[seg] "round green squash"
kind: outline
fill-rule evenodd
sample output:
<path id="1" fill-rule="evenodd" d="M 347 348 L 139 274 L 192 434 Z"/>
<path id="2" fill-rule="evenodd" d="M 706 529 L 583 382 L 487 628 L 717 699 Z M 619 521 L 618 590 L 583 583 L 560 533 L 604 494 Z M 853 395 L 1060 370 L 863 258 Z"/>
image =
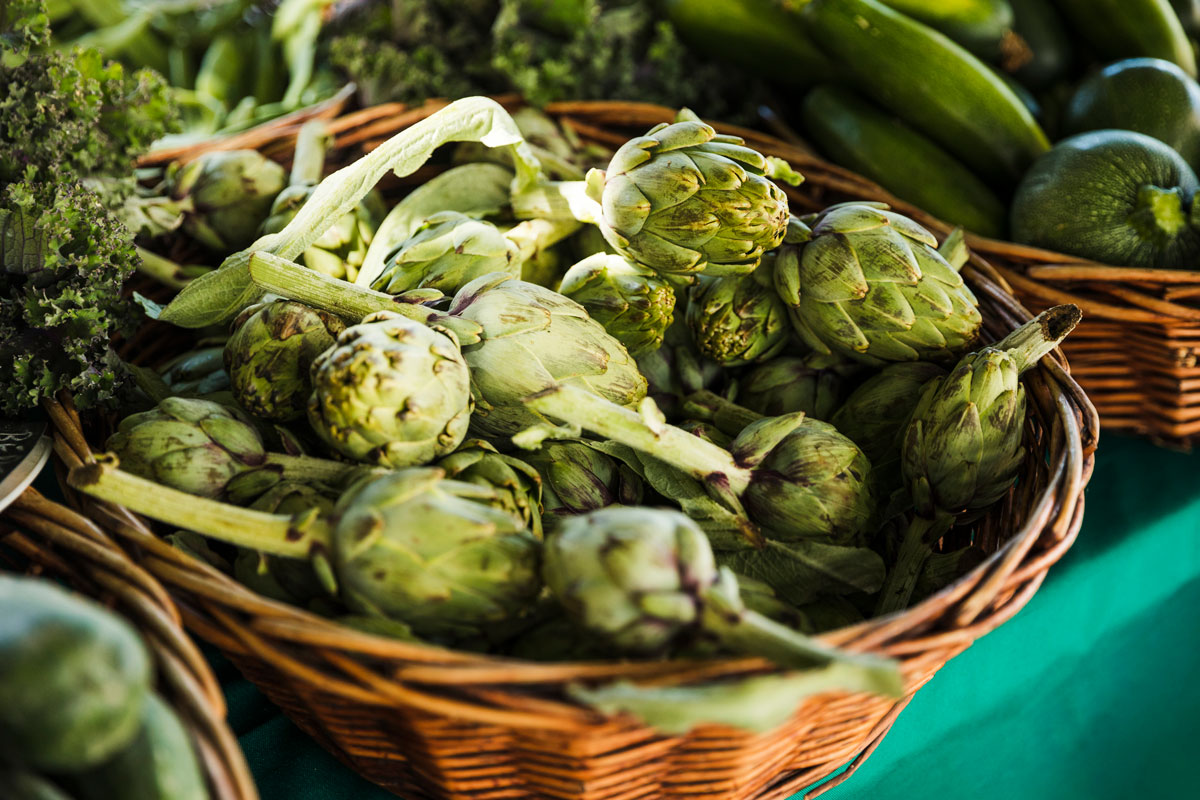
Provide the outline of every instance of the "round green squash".
<path id="1" fill-rule="evenodd" d="M 151 661 L 138 635 L 128 623 L 98 605 L 74 595 L 45 580 L 0 576 L 0 699 L 0 760 L 47 772 L 73 772 L 103 762 L 132 741 L 140 728 L 142 707 L 150 687 Z"/>
<path id="2" fill-rule="evenodd" d="M 1010 218 L 1015 241 L 1120 266 L 1163 268 L 1200 268 L 1200 238 L 1192 214 L 1193 199 L 1200 185 L 1194 172 L 1175 151 L 1157 139 L 1130 131 L 1106 130 L 1084 133 L 1065 139 L 1037 160 L 1024 177 L 1015 194 Z"/>
<path id="3" fill-rule="evenodd" d="M 1100 129 L 1121 129 L 1139 132 L 1156 138 L 1173 148 L 1191 165 L 1200 164 L 1200 84 L 1172 62 L 1153 58 L 1131 58 L 1111 64 L 1082 82 L 1067 105 L 1064 117 L 1064 132 L 1068 134 Z"/>

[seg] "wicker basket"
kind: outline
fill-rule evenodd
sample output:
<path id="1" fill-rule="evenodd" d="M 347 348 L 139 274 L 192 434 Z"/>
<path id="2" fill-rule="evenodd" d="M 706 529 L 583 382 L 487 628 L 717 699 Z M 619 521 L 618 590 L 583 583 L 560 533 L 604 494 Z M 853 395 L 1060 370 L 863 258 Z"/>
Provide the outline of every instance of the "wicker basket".
<path id="1" fill-rule="evenodd" d="M 178 713 L 196 746 L 209 784 L 211 800 L 257 800 L 258 796 L 237 740 L 226 724 L 224 696 L 207 662 L 183 629 L 179 608 L 157 579 L 135 561 L 139 556 L 136 541 L 111 536 L 114 527 L 100 524 L 27 488 L 0 516 L 0 542 L 25 557 L 27 570 L 66 580 L 73 588 L 113 608 L 138 629 L 155 657 L 159 691 Z M 66 440 L 56 436 L 56 445 L 62 447 Z"/>
<path id="2" fill-rule="evenodd" d="M 849 649 L 887 654 L 902 660 L 908 695 L 900 703 L 873 696 L 831 692 L 804 701 L 786 724 L 763 736 L 721 726 L 703 726 L 684 736 L 666 737 L 625 716 L 604 717 L 567 699 L 566 684 L 624 678 L 649 683 L 679 685 L 773 670 L 760 659 L 543 664 L 451 651 L 358 633 L 305 612 L 258 596 L 223 574 L 157 540 L 144 522 L 118 508 L 69 492 L 70 504 L 129 546 L 138 561 L 177 597 L 188 628 L 221 650 L 304 730 L 355 771 L 407 799 L 497 800 L 504 798 L 566 798 L 596 800 L 672 797 L 726 800 L 785 798 L 855 761 L 839 782 L 871 753 L 911 697 L 948 660 L 1021 609 L 1077 535 L 1099 427 L 1095 411 L 1057 353 L 1025 378 L 1032 416 L 1025 435 L 1029 454 L 1018 487 L 976 527 L 976 541 L 988 554 L 986 561 L 958 582 L 905 612 L 825 634 L 823 640 Z M 614 145 L 672 114 L 667 108 L 621 103 L 574 103 L 548 109 L 585 138 Z M 336 135 L 335 157 L 347 161 L 442 106 L 433 102 L 420 108 L 380 106 L 339 117 L 333 106 L 324 110 Z M 852 180 L 793 145 L 754 132 L 725 128 L 743 134 L 757 149 L 790 159 L 810 178 L 792 197 L 797 209 L 814 208 L 855 192 Z M 1004 277 L 977 255 L 964 271 L 981 301 L 988 333 L 999 336 L 1030 316 L 1008 292 Z M 281 120 L 234 139 L 170 154 L 184 159 L 209 148 L 254 146 L 286 163 L 300 120 Z M 86 441 L 100 441 L 99 431 L 85 431 L 67 407 L 55 403 L 50 408 L 61 466 L 71 468 L 92 458 Z M 129 353 L 154 362 L 165 332 L 151 323 L 130 344 Z"/>

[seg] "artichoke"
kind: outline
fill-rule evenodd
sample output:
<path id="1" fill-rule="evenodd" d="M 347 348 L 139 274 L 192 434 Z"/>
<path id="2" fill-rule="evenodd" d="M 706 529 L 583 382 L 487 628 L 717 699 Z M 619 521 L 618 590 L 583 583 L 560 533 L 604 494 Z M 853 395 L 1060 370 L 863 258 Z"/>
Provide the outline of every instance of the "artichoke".
<path id="1" fill-rule="evenodd" d="M 456 211 L 445 211 L 432 216 L 388 256 L 383 272 L 372 282 L 371 288 L 394 295 L 413 289 L 423 288 L 436 289 L 447 294 L 452 294 L 474 279 L 490 273 L 502 272 L 511 277 L 519 277 L 522 268 L 519 247 L 489 222 L 474 219 Z"/>
<path id="2" fill-rule="evenodd" d="M 930 551 L 930 546 L 949 530 L 960 513 L 977 513 L 1003 498 L 1015 482 L 1024 459 L 1023 440 L 1026 418 L 1026 398 L 1019 377 L 1061 342 L 1082 317 L 1079 308 L 1065 304 L 1047 310 L 999 342 L 964 356 L 949 374 L 926 383 L 904 434 L 902 475 L 918 513 L 904 536 L 896 563 L 882 591 L 878 611 L 885 614 L 905 607 Z"/>
<path id="3" fill-rule="evenodd" d="M 769 254 L 752 274 L 717 277 L 701 276 L 690 290 L 686 321 L 698 349 L 706 356 L 727 368 L 769 360 L 787 344 L 790 332 L 787 310 L 771 283 L 773 256 Z"/>
<path id="4" fill-rule="evenodd" d="M 936 250 L 937 242 L 931 233 L 908 218 L 887 210 L 884 205 L 848 203 L 829 207 L 815 219 L 811 240 L 800 250 L 790 246 L 782 248 L 775 262 L 776 287 L 789 309 L 790 320 L 803 341 L 819 352 L 834 351 L 875 367 L 897 361 L 953 362 L 976 342 L 982 321 L 974 296 L 954 267 Z"/>
<path id="5" fill-rule="evenodd" d="M 471 376 L 454 336 L 385 310 L 365 316 L 361 323 L 340 332 L 335 345 L 322 353 L 312 364 L 313 391 L 308 404 L 308 418 L 314 430 L 332 449 L 357 460 L 393 468 L 425 463 L 451 452 L 464 440 L 472 414 Z"/>
<path id="6" fill-rule="evenodd" d="M 652 271 L 633 263 L 621 256 L 598 253 L 576 263 L 564 274 L 559 292 L 577 302 L 636 358 L 661 346 L 666 330 L 671 323 L 676 300 L 674 291 L 668 283 Z"/>
<path id="7" fill-rule="evenodd" d="M 230 380 L 224 366 L 223 355 L 224 347 L 217 345 L 186 352 L 170 360 L 160 368 L 161 377 L 173 396 L 195 396 L 208 395 L 229 390 Z"/>
<path id="8" fill-rule="evenodd" d="M 346 328 L 340 318 L 293 301 L 277 300 L 249 306 L 232 323 L 232 332 L 224 347 L 224 358 L 234 397 L 240 406 L 256 416 L 269 420 L 286 421 L 303 416 L 312 390 L 310 371 L 315 358 L 334 345 L 335 337 Z"/>
<path id="9" fill-rule="evenodd" d="M 471 425 L 483 436 L 508 436 L 545 419 L 522 403 L 527 396 L 557 385 L 577 386 L 622 406 L 636 404 L 646 393 L 646 383 L 626 349 L 577 303 L 550 290 L 497 273 L 479 278 L 464 286 L 454 298 L 448 314 L 480 325 L 480 341 L 463 347 L 462 354 L 471 371 L 471 388 L 476 405 Z"/>
<path id="10" fill-rule="evenodd" d="M 835 354 L 810 353 L 803 356 L 782 356 L 753 367 L 738 378 L 733 398 L 738 404 L 766 416 L 775 416 L 800 411 L 817 419 L 830 421 L 841 400 L 845 380 L 859 370 L 858 364 Z M 843 433 L 849 435 L 835 421 L 834 426 Z"/>
<path id="11" fill-rule="evenodd" d="M 678 423 L 679 428 L 708 442 L 728 450 L 734 438 L 711 420 L 697 419 L 687 419 Z"/>
<path id="12" fill-rule="evenodd" d="M 629 140 L 615 153 L 605 172 L 594 170 L 588 174 L 587 194 L 601 206 L 597 224 L 607 241 L 617 252 L 661 274 L 692 275 L 702 272 L 709 275 L 747 274 L 755 269 L 764 253 L 782 244 L 791 219 L 786 195 L 770 178 L 775 176 L 798 184 L 799 176 L 777 159 L 767 159 L 735 136 L 721 135 L 688 112 L 677 123 L 656 125 L 646 135 Z"/>
<path id="13" fill-rule="evenodd" d="M 295 260 L 307 267 L 335 278 L 353 281 L 362 265 L 371 242 L 385 214 L 382 199 L 372 190 L 354 208 L 337 219 Z M 329 141 L 326 123 L 322 120 L 312 120 L 302 125 L 298 134 L 289 185 L 280 192 L 271 206 L 269 216 L 263 221 L 260 234 L 273 234 L 282 231 L 292 220 L 322 180 L 326 153 Z"/>
<path id="14" fill-rule="evenodd" d="M 167 178 L 169 197 L 183 213 L 182 226 L 189 234 L 206 246 L 223 254 L 245 249 L 255 240 L 259 227 L 271 212 L 272 203 L 284 187 L 285 175 L 283 168 L 254 150 L 211 151 L 186 164 L 169 172 Z"/>
<path id="15" fill-rule="evenodd" d="M 624 464 L 599 451 L 584 441 L 558 441 L 548 443 L 539 450 L 527 452 L 523 457 L 524 461 L 539 472 L 542 480 L 542 519 L 546 529 L 551 530 L 565 517 L 577 515 L 612 505 L 637 505 L 642 501 L 643 487 L 641 479 Z"/>
<path id="16" fill-rule="evenodd" d="M 543 572 L 546 584 L 572 618 L 589 630 L 603 636 L 623 652 L 658 653 L 704 635 L 713 636 L 734 652 L 763 656 L 783 666 L 803 669 L 837 662 L 846 668 L 847 687 L 899 696 L 904 685 L 895 662 L 871 656 L 843 652 L 820 643 L 746 608 L 733 571 L 718 567 L 706 536 L 690 518 L 676 511 L 641 508 L 608 508 L 564 520 L 555 535 L 546 542 Z"/>
<path id="17" fill-rule="evenodd" d="M 310 563 L 296 559 L 278 558 L 253 550 L 241 549 L 234 563 L 234 575 L 237 580 L 262 595 L 293 604 L 304 605 L 315 599 L 328 597 L 327 587 Z M 275 485 L 252 503 L 249 508 L 269 513 L 296 516 L 314 509 L 321 515 L 329 515 L 333 509 L 337 492 L 328 487 L 288 480 Z"/>
<path id="18" fill-rule="evenodd" d="M 542 480 L 537 470 L 521 459 L 500 452 L 485 440 L 474 439 L 464 442 L 459 449 L 437 462 L 437 466 L 444 470 L 448 478 L 492 488 L 496 491 L 496 501 L 499 508 L 519 517 L 530 531 L 540 540 L 542 533 Z"/>
<path id="19" fill-rule="evenodd" d="M 179 490 L 204 497 L 228 497 L 235 500 L 251 500 L 284 478 L 335 480 L 346 474 L 346 465 L 303 456 L 293 456 L 266 452 L 260 433 L 242 412 L 207 400 L 172 397 L 163 400 L 152 410 L 127 416 L 105 445 L 119 457 L 124 468 L 130 472 Z"/>
<path id="20" fill-rule="evenodd" d="M 703 356 L 696 347 L 685 321 L 686 314 L 676 313 L 674 320 L 666 331 L 663 344 L 660 348 L 642 354 L 637 360 L 638 369 L 646 378 L 648 385 L 648 395 L 652 397 L 659 408 L 670 417 L 674 418 L 678 415 L 683 398 L 695 391 L 715 388 L 726 375 L 719 364 Z"/>
<path id="21" fill-rule="evenodd" d="M 752 539 L 757 537 L 749 522 L 768 530 L 772 538 L 787 541 L 814 539 L 834 544 L 852 544 L 861 538 L 875 510 L 869 462 L 857 446 L 830 425 L 798 413 L 759 419 L 742 427 L 727 450 L 664 422 L 651 400 L 643 403 L 639 412 L 623 408 L 576 386 L 560 385 L 527 398 L 526 404 L 536 411 L 650 455 L 695 478 L 717 499 L 740 515 L 744 513 L 743 526 Z M 548 432 L 543 428 L 532 428 L 513 439 L 519 446 L 536 447 Z"/>

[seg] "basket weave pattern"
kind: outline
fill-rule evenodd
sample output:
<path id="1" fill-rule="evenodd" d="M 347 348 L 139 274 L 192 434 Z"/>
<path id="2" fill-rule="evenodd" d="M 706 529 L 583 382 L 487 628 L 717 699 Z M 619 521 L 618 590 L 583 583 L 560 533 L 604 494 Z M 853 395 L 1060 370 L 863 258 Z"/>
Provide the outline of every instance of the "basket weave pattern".
<path id="1" fill-rule="evenodd" d="M 975 541 L 989 556 L 968 575 L 909 610 L 825 634 L 822 640 L 851 650 L 884 654 L 901 659 L 908 693 L 900 703 L 862 694 L 828 692 L 804 701 L 784 726 L 760 736 L 721 726 L 705 726 L 679 737 L 664 736 L 625 716 L 606 717 L 572 702 L 563 691 L 569 683 L 628 679 L 648 684 L 683 685 L 774 671 L 760 659 L 540 664 L 447 650 L 355 632 L 306 612 L 256 595 L 224 574 L 159 540 L 144 521 L 119 508 L 70 492 L 67 499 L 87 523 L 109 533 L 176 598 L 188 628 L 220 649 L 304 730 L 352 769 L 407 799 L 562 798 L 600 800 L 671 797 L 734 800 L 785 798 L 854 761 L 853 767 L 869 756 L 910 698 L 948 660 L 1021 609 L 1078 533 L 1099 425 L 1095 411 L 1057 352 L 1024 378 L 1030 405 L 1025 469 L 1011 495 L 975 526 Z M 418 108 L 381 106 L 341 116 L 337 103 L 319 110 L 336 134 L 334 159 L 349 160 L 441 107 L 434 103 Z M 667 108 L 627 103 L 572 103 L 548 109 L 584 138 L 613 145 L 673 115 Z M 809 178 L 799 190 L 788 190 L 798 212 L 861 195 L 849 174 L 824 164 L 802 149 L 756 132 L 717 126 L 744 136 L 754 148 L 789 160 Z M 988 334 L 997 337 L 1030 317 L 1011 295 L 1005 277 L 976 253 L 964 272 L 981 301 Z M 68 406 L 50 406 L 60 466 L 71 468 L 92 458 L 87 442 L 103 439 L 98 431 L 84 430 Z M 301 115 L 202 148 L 254 146 L 286 164 Z M 126 347 L 153 364 L 162 341 L 150 324 Z M 186 159 L 199 153 L 193 148 L 170 155 Z M 930 229 L 943 236 L 949 229 L 934 221 Z M 410 181 L 425 181 L 430 174 L 419 171 Z"/>

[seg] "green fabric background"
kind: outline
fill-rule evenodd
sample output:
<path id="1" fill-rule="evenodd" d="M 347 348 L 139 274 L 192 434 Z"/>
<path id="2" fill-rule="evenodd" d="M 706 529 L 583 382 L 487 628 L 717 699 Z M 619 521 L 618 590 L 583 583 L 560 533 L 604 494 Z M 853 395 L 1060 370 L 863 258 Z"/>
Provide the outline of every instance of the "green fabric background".
<path id="1" fill-rule="evenodd" d="M 1058 800 L 1122 798 L 1180 798 L 1197 796 L 1195 768 L 1200 712 L 1200 626 L 1200 457 L 1166 451 L 1139 440 L 1106 436 L 1088 493 L 1084 527 L 1077 541 L 1024 611 L 944 667 L 917 695 L 872 757 L 845 783 L 824 795 L 828 800 L 909 798 Z M 287 721 L 227 663 L 218 663 L 230 703 L 230 718 L 257 778 L 263 800 L 388 800 L 392 796 L 346 770 Z"/>

